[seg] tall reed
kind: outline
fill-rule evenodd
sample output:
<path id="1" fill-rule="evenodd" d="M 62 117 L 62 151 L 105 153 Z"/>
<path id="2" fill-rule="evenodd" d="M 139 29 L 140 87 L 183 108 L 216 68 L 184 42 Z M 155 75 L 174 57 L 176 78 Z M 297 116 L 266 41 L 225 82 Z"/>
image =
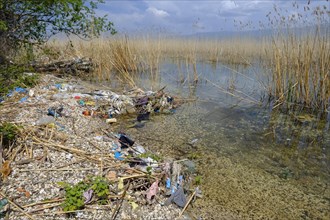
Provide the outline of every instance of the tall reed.
<path id="1" fill-rule="evenodd" d="M 317 27 L 314 33 L 309 33 L 303 36 L 300 36 L 294 33 L 290 33 L 289 35 L 280 35 L 272 40 L 272 76 L 271 95 L 276 98 L 277 106 L 283 105 L 287 108 L 297 105 L 314 110 L 320 110 L 325 111 L 328 109 L 330 100 L 330 54 L 329 33 L 322 35 Z"/>

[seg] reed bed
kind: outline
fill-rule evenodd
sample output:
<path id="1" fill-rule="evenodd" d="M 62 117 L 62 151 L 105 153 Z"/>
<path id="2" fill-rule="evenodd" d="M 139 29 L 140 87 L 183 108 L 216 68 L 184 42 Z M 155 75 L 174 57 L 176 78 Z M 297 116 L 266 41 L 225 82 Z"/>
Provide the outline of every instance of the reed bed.
<path id="1" fill-rule="evenodd" d="M 327 111 L 329 107 L 330 93 L 330 81 L 329 77 L 330 61 L 330 53 L 329 34 L 311 33 L 302 35 L 293 33 L 276 33 L 271 38 L 255 39 L 251 37 L 240 37 L 229 39 L 189 39 L 165 37 L 154 37 L 148 36 L 138 37 L 117 36 L 110 38 L 103 38 L 90 41 L 73 40 L 71 44 L 59 41 L 48 43 L 48 47 L 63 51 L 66 55 L 92 58 L 98 67 L 94 74 L 99 80 L 107 80 L 115 78 L 134 87 L 136 79 L 141 76 L 140 73 L 149 74 L 150 80 L 158 79 L 160 72 L 160 65 L 166 60 L 177 64 L 179 81 L 193 83 L 198 83 L 199 74 L 197 68 L 197 63 L 206 62 L 216 66 L 219 62 L 227 66 L 244 65 L 262 65 L 271 70 L 269 76 L 268 93 L 275 101 L 275 108 L 281 106 L 288 109 L 294 106 L 302 106 L 307 109 Z"/>
<path id="2" fill-rule="evenodd" d="M 76 39 L 69 43 L 61 41 L 54 41 L 47 44 L 48 49 L 60 51 L 68 56 L 88 57 L 92 58 L 98 67 L 94 74 L 98 78 L 102 80 L 112 78 L 114 73 L 119 73 L 118 79 L 128 82 L 130 85 L 134 85 L 134 78 L 138 77 L 140 73 L 149 74 L 151 79 L 159 77 L 159 68 L 163 61 L 168 59 L 178 64 L 178 68 L 190 78 L 192 82 L 196 83 L 198 79 L 197 62 L 206 62 L 215 65 L 220 62 L 230 65 L 247 65 L 265 54 L 265 44 L 251 38 L 221 39 L 223 40 L 213 39 L 192 39 L 161 37 L 152 37 L 148 36 L 142 37 L 137 37 L 117 36 L 112 38 L 107 38 L 95 39 L 91 41 L 84 41 Z"/>
<path id="3" fill-rule="evenodd" d="M 287 109 L 297 108 L 312 111 L 310 112 L 319 111 L 324 112 L 329 111 L 330 93 L 330 55 L 329 32 L 322 35 L 317 29 L 315 33 L 309 33 L 303 36 L 299 36 L 293 33 L 286 36 L 277 35 L 279 37 L 272 39 L 272 47 L 271 51 L 272 55 L 271 65 L 272 69 L 272 78 L 270 86 L 270 95 L 276 99 L 276 103 L 275 107 L 281 106 Z"/>

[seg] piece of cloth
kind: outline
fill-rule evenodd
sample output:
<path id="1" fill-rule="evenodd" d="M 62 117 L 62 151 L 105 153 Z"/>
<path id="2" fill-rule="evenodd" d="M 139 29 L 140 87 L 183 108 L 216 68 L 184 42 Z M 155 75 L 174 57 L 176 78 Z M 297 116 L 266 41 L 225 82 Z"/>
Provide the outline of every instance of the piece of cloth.
<path id="1" fill-rule="evenodd" d="M 129 166 L 132 167 L 138 166 L 138 165 L 142 166 L 146 166 L 148 165 L 145 161 L 140 158 L 135 157 L 131 159 L 129 163 Z"/>
<path id="2" fill-rule="evenodd" d="M 147 198 L 149 201 L 153 198 L 152 197 L 156 195 L 158 190 L 158 180 L 156 180 L 151 186 L 148 190 L 147 193 Z"/>
<path id="3" fill-rule="evenodd" d="M 122 148 L 129 148 L 127 147 L 132 146 L 134 145 L 134 141 L 130 139 L 130 138 L 123 134 L 120 134 L 119 142 L 120 142 Z"/>
<path id="4" fill-rule="evenodd" d="M 186 202 L 186 197 L 184 193 L 184 191 L 182 187 L 179 188 L 179 189 L 174 192 L 176 193 L 174 193 L 165 201 L 165 205 L 170 205 L 171 203 L 175 203 L 177 205 L 182 208 L 185 206 Z"/>
<path id="5" fill-rule="evenodd" d="M 63 107 L 58 108 L 52 107 L 48 109 L 48 114 L 46 115 L 54 116 L 55 118 L 57 117 L 61 117 L 62 115 L 62 111 L 64 110 Z"/>
<path id="6" fill-rule="evenodd" d="M 84 203 L 85 204 L 89 203 L 92 199 L 93 193 L 93 191 L 94 190 L 90 189 L 85 192 L 83 194 L 85 200 Z"/>
<path id="7" fill-rule="evenodd" d="M 148 102 L 148 97 L 146 96 L 138 99 L 137 98 L 135 105 L 138 106 L 146 105 Z"/>
<path id="8" fill-rule="evenodd" d="M 149 120 L 150 116 L 150 112 L 146 112 L 146 113 L 139 114 L 137 117 L 137 121 L 139 122 L 147 120 Z"/>

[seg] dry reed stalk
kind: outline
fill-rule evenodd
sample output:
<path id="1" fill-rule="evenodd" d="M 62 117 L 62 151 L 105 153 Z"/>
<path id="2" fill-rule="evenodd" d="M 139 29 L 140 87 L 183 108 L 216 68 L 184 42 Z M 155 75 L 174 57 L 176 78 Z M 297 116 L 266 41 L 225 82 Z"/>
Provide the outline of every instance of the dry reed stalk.
<path id="1" fill-rule="evenodd" d="M 120 199 L 119 204 L 118 202 L 111 217 L 112 220 L 116 219 L 116 217 L 122 205 L 124 199 L 126 195 L 127 191 L 128 190 L 130 185 L 130 180 L 127 184 L 127 186 L 126 186 Z"/>
<path id="2" fill-rule="evenodd" d="M 64 168 L 56 169 L 58 168 L 48 169 L 26 169 L 16 170 L 19 172 L 33 172 L 46 171 L 44 172 L 51 171 L 76 171 L 93 170 L 98 170 L 101 168 L 95 167 L 91 168 Z M 102 167 L 106 169 L 109 168 L 113 168 L 111 167 Z"/>
<path id="3" fill-rule="evenodd" d="M 91 156 L 90 157 L 91 153 L 74 148 L 65 147 L 65 146 L 59 144 L 48 142 L 46 141 L 48 140 L 41 139 L 34 137 L 33 136 L 33 140 L 37 142 L 33 142 L 31 143 L 40 145 L 45 146 L 45 145 L 52 148 L 52 149 L 66 151 L 64 152 L 69 152 L 73 154 L 75 154 L 81 157 L 83 157 L 90 160 L 100 162 L 99 158 L 96 158 Z M 109 154 L 108 156 L 110 156 Z"/>
<path id="4" fill-rule="evenodd" d="M 257 104 L 260 102 L 249 95 L 241 91 L 237 90 L 234 90 L 237 92 L 244 95 L 245 96 L 247 97 L 245 97 L 239 96 L 233 93 L 228 91 L 222 87 L 216 84 L 210 80 L 206 79 L 208 78 L 203 77 L 204 80 L 210 83 L 224 93 L 232 96 L 239 99 L 239 100 L 244 101 L 251 103 Z"/>
<path id="5" fill-rule="evenodd" d="M 28 213 L 32 213 L 42 211 L 46 209 L 48 209 L 60 206 L 61 204 L 62 203 L 59 204 L 51 205 L 44 207 L 43 207 L 29 211 Z"/>
<path id="6" fill-rule="evenodd" d="M 179 217 L 180 218 L 185 211 L 192 200 L 196 193 L 196 191 L 194 191 L 187 202 L 182 211 L 180 212 Z"/>
<path id="7" fill-rule="evenodd" d="M 59 211 L 47 213 L 34 214 L 34 216 L 43 216 L 54 215 L 58 215 L 69 214 L 79 212 L 91 212 L 96 210 L 93 209 L 85 209 L 81 210 L 67 211 Z"/>
<path id="8" fill-rule="evenodd" d="M 134 78 L 137 73 L 142 72 L 149 73 L 152 79 L 157 79 L 159 72 L 159 64 L 166 58 L 172 58 L 177 61 L 188 59 L 188 63 L 187 72 L 191 64 L 196 81 L 197 71 L 196 63 L 200 61 L 208 61 L 216 63 L 220 60 L 224 62 L 233 64 L 238 63 L 247 63 L 243 60 L 251 60 L 260 57 L 265 57 L 264 55 L 266 46 L 258 41 L 250 38 L 240 39 L 228 39 L 220 40 L 202 39 L 198 40 L 194 39 L 184 39 L 164 37 L 152 37 L 148 36 L 142 37 L 129 38 L 125 36 L 120 36 L 109 39 L 97 39 L 89 42 L 85 42 L 77 40 L 73 40 L 74 50 L 69 52 L 75 56 L 86 57 L 90 57 L 98 64 L 97 71 L 94 73 L 97 78 L 104 79 L 104 78 L 111 79 L 111 72 L 115 71 L 119 73 L 119 79 L 134 86 Z M 57 50 L 67 50 L 67 44 L 59 41 L 52 44 L 53 47 L 59 46 Z"/>
<path id="9" fill-rule="evenodd" d="M 48 204 L 50 203 L 61 202 L 65 200 L 64 198 L 59 198 L 61 199 L 46 200 L 48 201 L 37 202 L 22 206 L 24 208 L 26 208 L 34 206 Z"/>
<path id="10" fill-rule="evenodd" d="M 290 105 L 302 104 L 306 108 L 323 112 L 329 107 L 330 93 L 330 80 L 329 76 L 330 62 L 330 46 L 328 38 L 316 34 L 304 36 L 298 36 L 292 32 L 289 36 L 283 36 L 272 40 L 273 66 L 273 83 L 271 93 L 277 100 L 278 106 L 283 105 L 290 109 Z"/>

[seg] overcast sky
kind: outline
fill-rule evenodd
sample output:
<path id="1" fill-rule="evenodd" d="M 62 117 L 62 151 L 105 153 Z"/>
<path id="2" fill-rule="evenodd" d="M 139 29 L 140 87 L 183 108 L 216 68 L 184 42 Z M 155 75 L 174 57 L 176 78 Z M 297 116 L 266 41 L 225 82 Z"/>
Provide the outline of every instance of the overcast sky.
<path id="1" fill-rule="evenodd" d="M 281 16 L 289 17 L 293 20 L 297 19 L 299 13 L 304 16 L 299 19 L 309 22 L 313 22 L 312 10 L 307 10 L 306 6 L 312 9 L 318 6 L 324 11 L 324 6 L 326 7 L 325 11 L 329 11 L 324 17 L 329 22 L 329 13 L 330 4 L 329 0 L 309 0 L 299 0 L 295 1 L 285 0 L 192 0 L 189 1 L 179 0 L 105 0 L 105 4 L 98 5 L 97 15 L 103 15 L 107 14 L 109 19 L 115 24 L 115 28 L 120 32 L 139 32 L 162 31 L 166 33 L 183 34 L 189 34 L 199 32 L 215 32 L 224 30 L 229 31 L 244 29 L 259 29 L 261 23 L 267 26 L 269 22 L 266 16 L 270 11 L 272 13 L 268 16 L 274 21 L 277 16 L 274 10 L 274 3 L 280 11 Z"/>

